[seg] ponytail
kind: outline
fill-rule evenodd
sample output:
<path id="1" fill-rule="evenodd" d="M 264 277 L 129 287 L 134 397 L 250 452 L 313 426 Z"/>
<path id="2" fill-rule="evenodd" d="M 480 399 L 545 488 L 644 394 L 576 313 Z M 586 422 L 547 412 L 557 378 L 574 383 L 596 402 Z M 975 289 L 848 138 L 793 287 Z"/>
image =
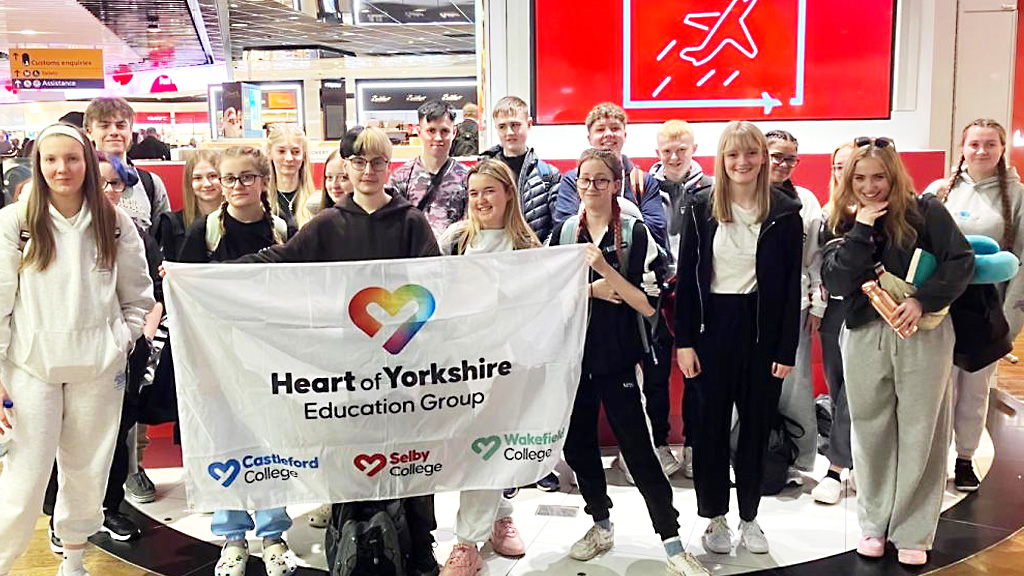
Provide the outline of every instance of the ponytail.
<path id="1" fill-rule="evenodd" d="M 1003 250 L 1012 250 L 1016 240 L 1016 228 L 1014 225 L 1009 189 L 1008 172 L 1004 155 L 1000 159 L 997 165 L 1000 193 L 1001 209 L 1004 222 L 1003 239 L 1001 246 Z"/>
<path id="2" fill-rule="evenodd" d="M 275 244 L 283 244 L 284 240 L 278 231 L 274 221 L 274 217 L 268 197 L 268 194 L 265 190 L 261 195 L 261 202 L 264 212 L 264 218 L 268 223 L 271 229 L 273 239 Z"/>

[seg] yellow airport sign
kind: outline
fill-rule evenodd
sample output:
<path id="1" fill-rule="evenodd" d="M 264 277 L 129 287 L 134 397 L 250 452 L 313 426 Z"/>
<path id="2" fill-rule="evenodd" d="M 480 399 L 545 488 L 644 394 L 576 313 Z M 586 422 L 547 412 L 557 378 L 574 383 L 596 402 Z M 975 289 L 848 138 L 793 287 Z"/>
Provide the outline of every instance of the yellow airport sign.
<path id="1" fill-rule="evenodd" d="M 34 90 L 59 90 L 81 88 L 100 89 L 104 88 L 104 75 L 102 49 L 11 48 L 10 61 L 13 87 L 17 89 Z"/>

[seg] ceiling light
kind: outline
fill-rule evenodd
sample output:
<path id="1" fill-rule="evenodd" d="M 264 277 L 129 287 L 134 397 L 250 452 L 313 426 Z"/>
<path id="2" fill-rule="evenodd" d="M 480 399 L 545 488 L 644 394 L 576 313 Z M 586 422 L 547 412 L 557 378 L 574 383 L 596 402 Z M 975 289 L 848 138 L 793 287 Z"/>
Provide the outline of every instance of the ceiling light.
<path id="1" fill-rule="evenodd" d="M 297 16 L 289 16 L 288 19 L 291 20 L 296 20 L 300 18 Z"/>
<path id="2" fill-rule="evenodd" d="M 243 27 L 247 27 L 249 25 L 242 23 L 235 23 L 230 25 L 233 27 L 239 28 Z"/>
<path id="3" fill-rule="evenodd" d="M 24 29 L 19 32 L 15 32 L 17 33 L 25 35 L 36 35 L 40 33 L 36 31 L 31 29 Z"/>

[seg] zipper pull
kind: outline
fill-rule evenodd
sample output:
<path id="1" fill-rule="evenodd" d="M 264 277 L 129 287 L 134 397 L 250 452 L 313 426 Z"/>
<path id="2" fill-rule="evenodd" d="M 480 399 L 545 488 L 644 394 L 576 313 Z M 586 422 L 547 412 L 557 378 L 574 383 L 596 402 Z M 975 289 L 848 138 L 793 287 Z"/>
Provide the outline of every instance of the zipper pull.
<path id="1" fill-rule="evenodd" d="M 705 331 L 705 324 L 702 322 L 700 325 L 700 332 L 702 335 Z"/>

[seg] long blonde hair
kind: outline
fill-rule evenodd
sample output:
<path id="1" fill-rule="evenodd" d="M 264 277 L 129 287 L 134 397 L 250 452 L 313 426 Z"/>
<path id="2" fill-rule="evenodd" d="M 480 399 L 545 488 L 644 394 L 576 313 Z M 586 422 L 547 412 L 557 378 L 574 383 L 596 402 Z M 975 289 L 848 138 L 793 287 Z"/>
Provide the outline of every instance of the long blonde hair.
<path id="1" fill-rule="evenodd" d="M 64 124 L 54 124 L 42 131 L 34 146 L 32 154 L 32 190 L 27 199 L 27 230 L 30 240 L 27 244 L 27 251 L 21 263 L 21 271 L 34 266 L 40 271 L 46 270 L 57 256 L 56 245 L 49 208 L 51 191 L 43 175 L 41 165 L 41 145 L 44 140 L 57 135 L 77 140 L 82 147 L 85 167 L 85 175 L 82 187 L 83 205 L 87 207 L 92 216 L 92 228 L 97 250 L 97 264 L 100 269 L 113 270 L 117 256 L 117 217 L 115 208 L 101 192 L 99 167 L 95 152 L 83 133 L 77 128 Z"/>
<path id="2" fill-rule="evenodd" d="M 732 222 L 732 199 L 730 187 L 730 181 L 725 168 L 725 153 L 730 150 L 757 148 L 764 158 L 756 180 L 756 194 L 758 205 L 758 213 L 757 222 L 763 222 L 768 216 L 770 208 L 770 164 L 767 141 L 763 133 L 752 123 L 745 121 L 733 121 L 726 126 L 721 135 L 715 160 L 715 177 L 711 195 L 712 215 L 719 223 Z"/>
<path id="3" fill-rule="evenodd" d="M 277 123 L 269 125 L 265 154 L 272 159 L 272 150 L 274 146 L 283 142 L 289 137 L 293 136 L 298 137 L 303 155 L 303 160 L 299 169 L 299 185 L 292 202 L 292 208 L 297 227 L 301 227 L 311 219 L 313 215 L 307 207 L 307 202 L 316 196 L 316 190 L 313 178 L 311 160 L 309 156 L 309 149 L 308 140 L 303 130 L 296 123 Z M 279 215 L 277 167 L 272 163 L 267 191 L 273 215 Z"/>
<path id="4" fill-rule="evenodd" d="M 220 151 L 210 149 L 196 150 L 186 161 L 183 178 L 182 192 L 183 206 L 182 217 L 186 230 L 190 228 L 194 221 L 204 216 L 200 212 L 194 190 L 192 178 L 196 166 L 201 162 L 207 162 L 217 170 L 220 157 Z"/>
<path id="5" fill-rule="evenodd" d="M 836 176 L 834 168 L 835 160 L 839 153 L 845 150 L 851 150 L 855 149 L 855 145 L 851 142 L 847 142 L 837 147 L 830 156 L 830 162 L 829 199 L 824 208 L 824 212 L 829 215 L 833 214 L 836 206 L 835 201 L 840 184 L 840 180 Z M 844 173 L 849 165 L 849 160 L 844 167 Z"/>
<path id="6" fill-rule="evenodd" d="M 915 224 L 921 224 L 921 217 L 917 207 L 916 196 L 912 179 L 906 170 L 894 146 L 879 147 L 874 144 L 866 144 L 855 149 L 844 169 L 837 193 L 834 197 L 834 204 L 839 207 L 856 206 L 859 202 L 853 189 L 853 177 L 856 166 L 862 159 L 871 158 L 880 162 L 890 184 L 890 188 L 887 198 L 888 205 L 884 223 L 884 231 L 889 241 L 904 249 L 912 248 L 918 239 Z M 833 233 L 839 236 L 851 227 L 856 214 L 849 210 L 834 210 L 829 217 L 829 225 Z"/>
<path id="7" fill-rule="evenodd" d="M 468 189 L 469 178 L 477 174 L 487 176 L 495 179 L 503 186 L 507 199 L 503 220 L 504 231 L 511 239 L 515 250 L 537 247 L 541 246 L 540 241 L 525 220 L 514 176 L 510 169 L 504 162 L 491 158 L 485 158 L 471 168 L 466 178 L 466 185 Z M 457 247 L 460 254 L 464 252 L 481 229 L 481 224 L 472 210 L 467 210 L 466 218 L 455 225 L 458 240 Z"/>

